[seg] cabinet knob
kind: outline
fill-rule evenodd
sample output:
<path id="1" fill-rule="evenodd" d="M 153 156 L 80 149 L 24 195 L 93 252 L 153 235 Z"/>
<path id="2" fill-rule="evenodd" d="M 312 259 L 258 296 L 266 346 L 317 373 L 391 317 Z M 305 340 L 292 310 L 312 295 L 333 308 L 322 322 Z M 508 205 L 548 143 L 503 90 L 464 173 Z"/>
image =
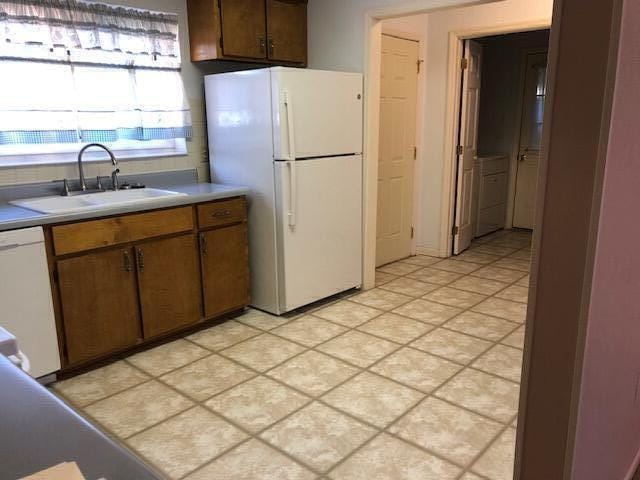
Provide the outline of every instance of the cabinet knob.
<path id="1" fill-rule="evenodd" d="M 275 44 L 273 38 L 269 38 L 269 56 L 271 57 L 274 53 Z"/>
<path id="2" fill-rule="evenodd" d="M 266 41 L 264 37 L 260 37 L 259 40 L 260 53 L 265 53 L 266 43 Z"/>
<path id="3" fill-rule="evenodd" d="M 199 238 L 200 238 L 200 246 L 202 255 L 206 255 L 207 253 L 207 242 L 206 238 L 204 234 L 201 234 Z"/>

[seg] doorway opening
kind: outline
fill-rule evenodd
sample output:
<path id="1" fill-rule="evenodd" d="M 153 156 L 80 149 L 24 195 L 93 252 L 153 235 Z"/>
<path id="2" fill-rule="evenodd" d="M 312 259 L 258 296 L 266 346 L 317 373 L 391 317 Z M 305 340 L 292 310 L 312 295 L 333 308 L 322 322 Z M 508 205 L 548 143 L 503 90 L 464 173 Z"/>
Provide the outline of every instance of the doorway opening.
<path id="1" fill-rule="evenodd" d="M 386 217 L 395 211 L 397 225 L 402 225 L 399 213 L 406 173 L 401 162 L 407 156 L 406 131 L 390 113 L 402 97 L 390 98 L 385 57 L 388 51 L 383 20 L 381 43 L 381 82 L 378 167 L 376 288 L 353 297 L 351 301 L 386 311 L 379 321 L 395 331 L 402 328 L 430 329 L 404 342 L 405 353 L 412 359 L 403 365 L 403 376 L 409 371 L 435 385 L 428 395 L 396 430 L 400 437 L 442 456 L 472 476 L 487 478 L 512 478 L 521 381 L 525 341 L 525 327 L 529 296 L 532 224 L 514 229 L 514 209 L 531 192 L 530 207 L 534 211 L 538 167 L 528 170 L 518 164 L 537 160 L 544 107 L 546 62 L 538 61 L 548 48 L 549 29 L 518 32 L 495 29 L 449 35 L 448 81 L 446 126 L 440 136 L 448 162 L 441 178 L 433 174 L 434 154 L 421 159 L 419 147 L 413 174 L 423 168 L 423 182 L 413 185 L 415 198 L 423 199 L 425 177 L 441 184 L 441 204 L 414 200 L 412 208 L 445 212 L 449 222 L 441 248 L 428 250 L 418 245 L 392 258 L 380 256 L 381 233 L 391 224 Z M 422 421 L 435 410 L 456 422 L 467 417 L 482 438 L 476 443 L 468 433 L 455 434 L 455 443 L 469 445 L 474 454 L 469 457 L 452 455 L 450 450 L 428 440 L 449 433 L 449 424 L 441 418 L 421 424 L 419 435 L 409 426 Z M 424 68 L 426 90 L 433 88 L 434 69 Z M 432 134 L 427 116 L 425 122 L 425 146 Z M 533 76 L 527 73 L 541 64 Z"/>
<path id="2" fill-rule="evenodd" d="M 536 192 L 544 109 L 549 29 L 465 39 L 460 87 L 459 139 L 457 153 L 456 194 L 454 203 L 453 254 L 458 255 L 471 246 L 473 240 L 501 230 L 519 229 L 532 232 L 535 215 Z"/>

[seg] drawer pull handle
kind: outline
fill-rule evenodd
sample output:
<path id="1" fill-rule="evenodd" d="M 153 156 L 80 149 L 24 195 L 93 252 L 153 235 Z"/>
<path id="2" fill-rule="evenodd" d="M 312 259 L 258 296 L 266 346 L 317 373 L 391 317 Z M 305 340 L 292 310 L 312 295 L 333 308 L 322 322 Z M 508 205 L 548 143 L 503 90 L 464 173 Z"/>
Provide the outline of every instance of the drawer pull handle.
<path id="1" fill-rule="evenodd" d="M 142 272 L 144 271 L 144 257 L 143 250 L 140 248 L 138 248 L 137 251 L 137 255 L 138 267 L 141 273 Z"/>
<path id="2" fill-rule="evenodd" d="M 200 237 L 200 242 L 201 252 L 203 256 L 206 255 L 207 255 L 207 242 L 206 238 L 204 234 L 201 234 Z"/>
<path id="3" fill-rule="evenodd" d="M 212 212 L 212 217 L 219 219 L 228 217 L 231 215 L 231 211 L 227 210 L 223 211 L 217 211 L 213 213 Z"/>
<path id="4" fill-rule="evenodd" d="M 127 272 L 131 272 L 131 260 L 130 256 L 129 251 L 125 251 L 123 252 L 124 262 L 124 270 Z"/>

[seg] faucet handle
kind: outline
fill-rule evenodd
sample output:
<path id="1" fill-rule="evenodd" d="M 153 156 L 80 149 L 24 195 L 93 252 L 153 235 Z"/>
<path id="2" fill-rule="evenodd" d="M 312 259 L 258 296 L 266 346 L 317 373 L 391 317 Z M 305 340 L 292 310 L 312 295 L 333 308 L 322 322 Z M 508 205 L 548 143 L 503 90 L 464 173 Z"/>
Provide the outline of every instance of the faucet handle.
<path id="1" fill-rule="evenodd" d="M 97 177 L 96 175 L 97 190 L 101 191 L 105 190 L 105 189 L 102 183 L 102 180 L 106 178 L 110 178 L 107 176 L 102 176 L 98 175 Z"/>
<path id="2" fill-rule="evenodd" d="M 70 194 L 70 190 L 68 181 L 65 177 L 64 179 L 54 180 L 51 182 L 62 182 L 63 184 L 62 189 L 60 193 L 61 196 L 69 196 Z"/>

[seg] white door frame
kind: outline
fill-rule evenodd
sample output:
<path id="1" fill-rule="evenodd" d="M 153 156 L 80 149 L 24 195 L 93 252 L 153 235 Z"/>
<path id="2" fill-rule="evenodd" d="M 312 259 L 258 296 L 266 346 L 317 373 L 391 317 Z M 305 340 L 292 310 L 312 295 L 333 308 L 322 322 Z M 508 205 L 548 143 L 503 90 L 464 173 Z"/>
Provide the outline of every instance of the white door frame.
<path id="1" fill-rule="evenodd" d="M 459 67 L 462 58 L 464 40 L 495 35 L 525 32 L 550 28 L 552 20 L 547 19 L 521 23 L 516 23 L 509 25 L 497 25 L 463 31 L 449 32 L 449 50 L 447 96 L 447 107 L 445 131 L 445 143 L 442 198 L 440 254 L 444 257 L 452 256 L 453 237 L 452 233 L 455 217 L 454 209 L 456 190 L 455 182 L 458 158 L 456 152 L 459 132 L 460 90 L 462 71 Z"/>
<path id="2" fill-rule="evenodd" d="M 363 225 L 363 289 L 372 288 L 375 284 L 375 260 L 378 168 L 377 162 L 379 141 L 379 113 L 382 19 L 432 12 L 443 8 L 488 3 L 487 1 L 453 2 L 449 1 L 431 2 L 431 8 L 421 7 L 417 1 L 409 1 L 403 4 L 374 9 L 365 13 L 364 32 L 365 36 L 364 61 L 364 116 Z M 445 151 L 442 182 L 441 233 L 438 252 L 420 252 L 437 254 L 443 257 L 451 256 L 452 244 L 453 210 L 455 191 L 455 169 L 457 165 L 456 147 L 457 143 L 461 71 L 458 67 L 462 57 L 462 43 L 465 39 L 500 34 L 520 32 L 550 28 L 551 19 L 547 18 L 505 25 L 499 23 L 500 19 L 496 18 L 495 24 L 468 30 L 450 32 L 449 41 L 447 90 L 447 109 L 445 119 Z M 420 188 L 416 188 L 416 194 L 420 194 Z"/>
<path id="3" fill-rule="evenodd" d="M 413 166 L 413 185 L 412 226 L 415 230 L 418 220 L 418 209 L 420 198 L 419 180 L 422 171 L 424 147 L 424 117 L 425 109 L 424 78 L 425 64 L 424 60 L 426 56 L 425 41 L 425 36 L 396 29 L 382 27 L 381 33 L 403 39 L 418 42 L 418 57 L 421 65 L 418 73 L 416 101 L 418 107 L 416 110 L 416 144 L 417 152 L 416 159 Z M 417 247 L 417 238 L 415 234 L 411 238 L 410 254 L 415 256 Z"/>

